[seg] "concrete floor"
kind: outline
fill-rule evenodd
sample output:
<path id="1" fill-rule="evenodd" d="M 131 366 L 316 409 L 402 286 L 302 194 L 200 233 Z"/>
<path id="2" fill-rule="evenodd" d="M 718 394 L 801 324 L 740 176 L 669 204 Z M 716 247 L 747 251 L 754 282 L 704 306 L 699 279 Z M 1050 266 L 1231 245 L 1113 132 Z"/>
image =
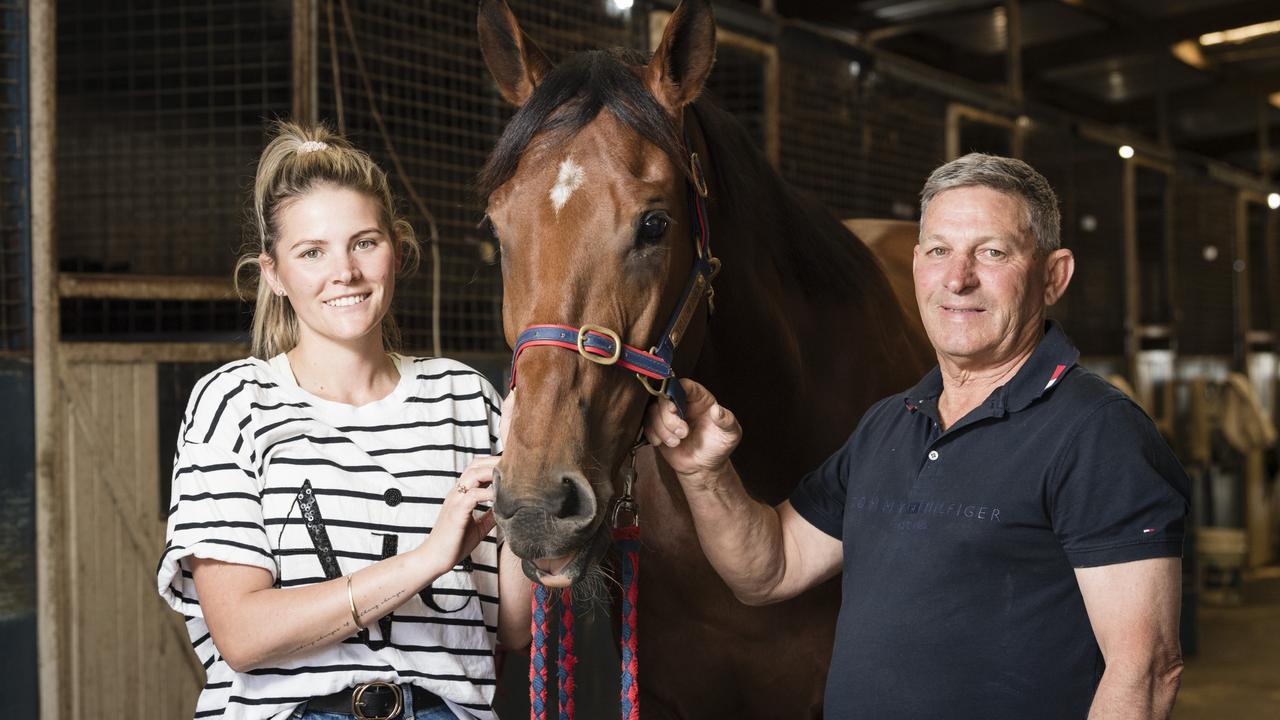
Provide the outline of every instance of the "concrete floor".
<path id="1" fill-rule="evenodd" d="M 1199 648 L 1196 654 L 1186 659 L 1181 688 L 1173 715 L 1174 720 L 1244 720 L 1280 718 L 1280 568 L 1268 568 L 1256 574 L 1244 584 L 1241 605 L 1233 607 L 1200 606 L 1199 611 Z"/>

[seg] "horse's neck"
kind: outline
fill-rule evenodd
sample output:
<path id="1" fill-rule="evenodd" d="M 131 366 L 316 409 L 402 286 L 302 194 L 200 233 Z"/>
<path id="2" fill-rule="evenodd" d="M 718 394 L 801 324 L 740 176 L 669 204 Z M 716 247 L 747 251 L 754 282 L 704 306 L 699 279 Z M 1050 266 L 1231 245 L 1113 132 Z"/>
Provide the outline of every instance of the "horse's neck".
<path id="1" fill-rule="evenodd" d="M 785 498 L 797 480 L 845 440 L 867 407 L 880 398 L 908 387 L 923 371 L 920 351 L 908 337 L 906 320 L 887 281 L 867 249 L 859 244 L 838 260 L 850 275 L 839 278 L 837 287 L 804 289 L 811 278 L 792 276 L 820 258 L 786 259 L 774 255 L 787 249 L 765 233 L 784 233 L 795 242 L 822 242 L 831 247 L 830 229 L 800 206 L 776 207 L 754 219 L 712 216 L 718 230 L 723 270 L 716 283 L 716 314 L 709 318 L 695 378 L 707 384 L 742 423 L 746 439 L 735 457 L 749 490 L 760 499 L 775 502 Z M 856 238 L 841 236 L 848 243 L 857 243 Z"/>

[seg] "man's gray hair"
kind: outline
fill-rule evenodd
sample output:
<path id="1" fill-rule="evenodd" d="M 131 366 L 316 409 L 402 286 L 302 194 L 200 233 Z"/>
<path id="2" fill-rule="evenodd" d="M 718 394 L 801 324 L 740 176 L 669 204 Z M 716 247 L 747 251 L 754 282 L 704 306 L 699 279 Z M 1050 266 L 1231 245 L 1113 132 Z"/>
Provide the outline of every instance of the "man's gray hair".
<path id="1" fill-rule="evenodd" d="M 921 213 L 922 219 L 930 201 L 944 191 L 962 187 L 982 186 L 1011 195 L 1022 200 L 1025 210 L 1024 229 L 1032 234 L 1038 249 L 1044 255 L 1061 248 L 1060 233 L 1061 219 L 1056 195 L 1045 178 L 1028 164 L 1019 159 L 976 153 L 970 153 L 936 168 L 926 182 L 921 192 Z"/>

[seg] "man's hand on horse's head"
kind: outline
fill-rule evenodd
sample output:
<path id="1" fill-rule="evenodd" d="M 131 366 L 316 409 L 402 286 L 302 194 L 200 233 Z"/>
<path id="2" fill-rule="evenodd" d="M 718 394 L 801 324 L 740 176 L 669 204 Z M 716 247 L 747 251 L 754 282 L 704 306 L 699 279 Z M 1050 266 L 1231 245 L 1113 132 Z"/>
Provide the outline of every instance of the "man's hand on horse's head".
<path id="1" fill-rule="evenodd" d="M 741 440 L 742 431 L 733 413 L 718 403 L 710 391 L 693 380 L 680 380 L 687 395 L 685 418 L 681 418 L 674 403 L 666 397 L 661 397 L 647 409 L 644 434 L 650 444 L 659 447 L 664 459 L 675 470 L 683 482 L 705 480 L 727 469 L 731 454 Z"/>

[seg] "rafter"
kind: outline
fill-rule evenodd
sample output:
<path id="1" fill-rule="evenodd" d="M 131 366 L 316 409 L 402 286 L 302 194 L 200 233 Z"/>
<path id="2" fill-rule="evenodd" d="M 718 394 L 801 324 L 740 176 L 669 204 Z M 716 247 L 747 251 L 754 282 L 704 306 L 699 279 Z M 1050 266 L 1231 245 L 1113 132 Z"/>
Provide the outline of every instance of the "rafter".
<path id="1" fill-rule="evenodd" d="M 1065 4 L 1105 20 L 1114 27 L 1107 30 L 1028 47 L 1024 54 L 1024 70 L 1029 74 L 1040 74 L 1053 68 L 1077 65 L 1109 57 L 1168 51 L 1173 44 L 1209 32 L 1271 20 L 1280 19 L 1280 8 L 1274 0 L 1248 0 L 1157 19 L 1149 19 L 1118 11 L 1116 3 L 1104 3 L 1099 0 L 1058 0 Z"/>

